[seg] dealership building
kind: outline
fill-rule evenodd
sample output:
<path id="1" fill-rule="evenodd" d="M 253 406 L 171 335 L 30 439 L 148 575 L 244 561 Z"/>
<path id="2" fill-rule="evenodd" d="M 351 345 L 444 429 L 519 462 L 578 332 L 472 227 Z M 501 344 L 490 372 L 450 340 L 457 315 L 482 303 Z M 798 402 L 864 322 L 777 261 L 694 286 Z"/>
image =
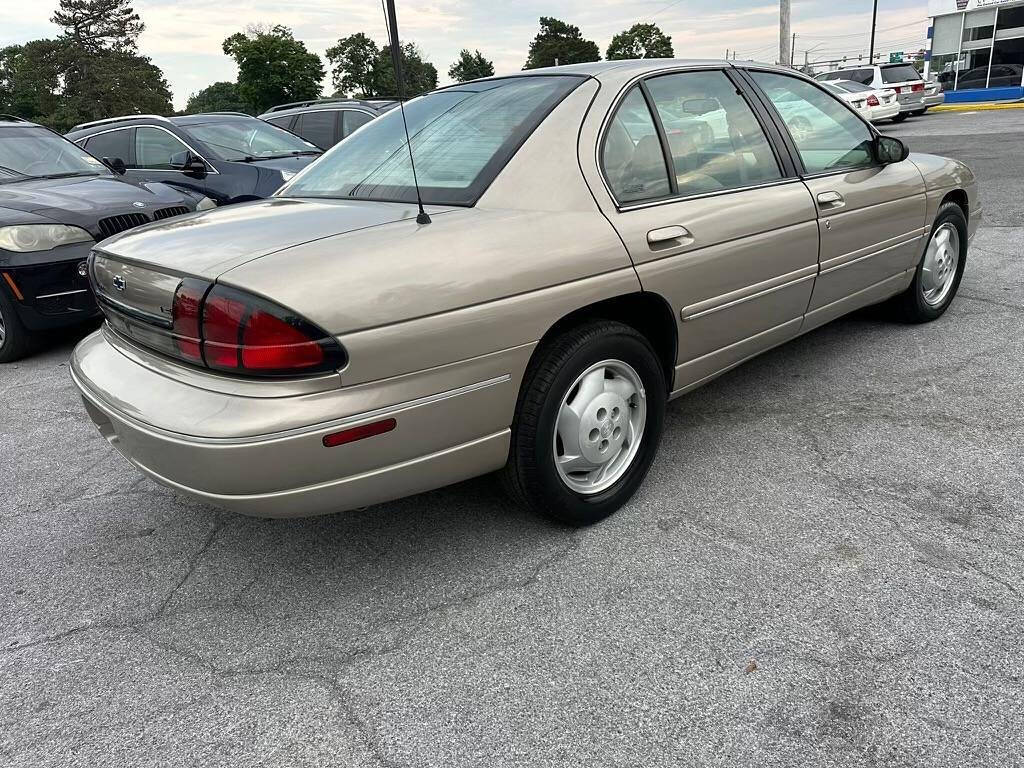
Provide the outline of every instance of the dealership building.
<path id="1" fill-rule="evenodd" d="M 932 22 L 929 34 L 931 46 L 926 58 L 926 76 L 936 79 L 943 85 L 947 102 L 964 102 L 1022 98 L 1024 94 L 1024 0 L 929 0 L 929 12 Z"/>

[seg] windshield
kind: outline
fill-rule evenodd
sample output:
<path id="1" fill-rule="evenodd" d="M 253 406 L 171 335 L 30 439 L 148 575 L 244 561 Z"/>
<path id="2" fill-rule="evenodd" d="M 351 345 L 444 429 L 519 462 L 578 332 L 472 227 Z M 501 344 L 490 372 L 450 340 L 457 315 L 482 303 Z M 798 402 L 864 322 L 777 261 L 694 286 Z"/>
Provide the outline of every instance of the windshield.
<path id="1" fill-rule="evenodd" d="M 472 205 L 535 128 L 556 104 L 584 80 L 578 76 L 546 75 L 487 80 L 440 90 L 407 103 L 405 110 L 423 202 L 439 204 Z M 286 197 L 318 197 L 413 202 L 416 196 L 401 111 L 396 108 L 360 129 L 300 174 L 277 194 Z"/>
<path id="2" fill-rule="evenodd" d="M 883 83 L 890 84 L 911 81 L 918 81 L 922 80 L 921 76 L 913 66 L 909 65 L 898 65 L 890 67 L 882 67 L 881 71 Z"/>
<path id="3" fill-rule="evenodd" d="M 287 131 L 258 119 L 228 120 L 181 126 L 184 130 L 209 147 L 220 159 L 227 161 L 247 161 L 286 157 L 307 154 L 320 154 L 321 150 L 314 145 Z"/>
<path id="4" fill-rule="evenodd" d="M 109 170 L 98 160 L 71 142 L 45 128 L 33 126 L 20 126 L 0 128 L 0 183 L 27 178 L 56 177 L 86 175 L 110 175 Z"/>

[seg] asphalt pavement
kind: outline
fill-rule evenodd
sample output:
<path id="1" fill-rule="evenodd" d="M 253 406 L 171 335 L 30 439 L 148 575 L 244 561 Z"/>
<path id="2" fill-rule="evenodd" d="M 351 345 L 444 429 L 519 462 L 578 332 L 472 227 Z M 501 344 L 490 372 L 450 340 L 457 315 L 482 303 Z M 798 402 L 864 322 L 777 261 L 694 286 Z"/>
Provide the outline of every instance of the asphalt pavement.
<path id="1" fill-rule="evenodd" d="M 681 766 L 1010 766 L 1024 763 L 1019 730 L 1024 720 L 1022 529 L 1024 308 L 1021 254 L 1024 237 L 1024 110 L 1003 112 L 931 114 L 888 129 L 919 151 L 945 152 L 973 164 L 981 180 L 986 219 L 972 247 L 960 295 L 938 323 L 906 327 L 871 311 L 838 321 L 765 355 L 672 404 L 660 456 L 640 494 L 622 511 L 596 527 L 572 532 L 537 519 L 507 503 L 487 478 L 362 511 L 311 520 L 265 521 L 238 517 L 191 502 L 142 478 L 97 435 L 71 385 L 66 364 L 75 334 L 56 338 L 40 355 L 0 370 L 0 766 Z"/>

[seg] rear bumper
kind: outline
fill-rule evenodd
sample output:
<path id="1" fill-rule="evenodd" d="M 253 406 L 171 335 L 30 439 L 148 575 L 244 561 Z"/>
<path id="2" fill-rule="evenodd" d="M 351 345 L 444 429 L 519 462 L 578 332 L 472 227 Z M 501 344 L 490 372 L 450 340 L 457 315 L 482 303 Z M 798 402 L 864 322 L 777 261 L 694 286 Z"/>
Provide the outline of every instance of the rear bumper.
<path id="1" fill-rule="evenodd" d="M 177 380 L 121 354 L 100 331 L 81 342 L 72 356 L 71 375 L 82 395 L 87 412 L 103 436 L 136 467 L 155 480 L 203 502 L 244 514 L 262 517 L 298 517 L 338 512 L 414 494 L 496 470 L 506 463 L 518 379 L 507 367 L 521 356 L 499 354 L 448 375 L 478 377 L 480 369 L 507 372 L 433 394 L 372 407 L 416 390 L 416 382 L 403 381 L 397 391 L 391 381 L 280 397 L 259 397 L 213 391 Z M 395 430 L 342 446 L 324 448 L 324 435 L 388 418 L 397 419 Z M 208 421 L 206 413 L 234 414 L 222 422 Z M 303 411 L 309 413 L 309 424 L 295 426 Z M 320 422 L 325 406 L 336 418 Z M 236 425 L 234 436 L 216 425 Z M 261 434 L 246 434 L 255 423 Z M 266 431 L 276 419 L 278 428 Z"/>
<path id="2" fill-rule="evenodd" d="M 945 103 L 946 98 L 943 92 L 938 93 L 924 98 L 924 106 L 929 107 L 940 105 Z"/>
<path id="3" fill-rule="evenodd" d="M 907 102 L 899 102 L 899 111 L 902 113 L 907 113 L 918 112 L 925 108 L 924 98 L 923 96 Z"/>
<path id="4" fill-rule="evenodd" d="M 881 106 L 871 108 L 871 114 L 870 118 L 871 122 L 875 122 L 891 118 L 899 114 L 900 108 L 898 104 L 894 103 L 887 105 L 879 105 Z"/>

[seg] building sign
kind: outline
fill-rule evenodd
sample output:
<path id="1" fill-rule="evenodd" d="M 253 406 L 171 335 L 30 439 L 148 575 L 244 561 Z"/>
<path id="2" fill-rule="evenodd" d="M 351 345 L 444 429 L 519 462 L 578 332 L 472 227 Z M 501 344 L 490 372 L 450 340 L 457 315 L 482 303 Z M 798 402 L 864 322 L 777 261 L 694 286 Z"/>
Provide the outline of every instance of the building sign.
<path id="1" fill-rule="evenodd" d="M 928 15 L 932 17 L 996 6 L 1017 2 L 1019 0 L 929 0 L 928 7 Z"/>
<path id="2" fill-rule="evenodd" d="M 904 55 L 905 54 L 901 51 L 897 52 L 889 52 L 889 63 L 902 63 Z"/>

